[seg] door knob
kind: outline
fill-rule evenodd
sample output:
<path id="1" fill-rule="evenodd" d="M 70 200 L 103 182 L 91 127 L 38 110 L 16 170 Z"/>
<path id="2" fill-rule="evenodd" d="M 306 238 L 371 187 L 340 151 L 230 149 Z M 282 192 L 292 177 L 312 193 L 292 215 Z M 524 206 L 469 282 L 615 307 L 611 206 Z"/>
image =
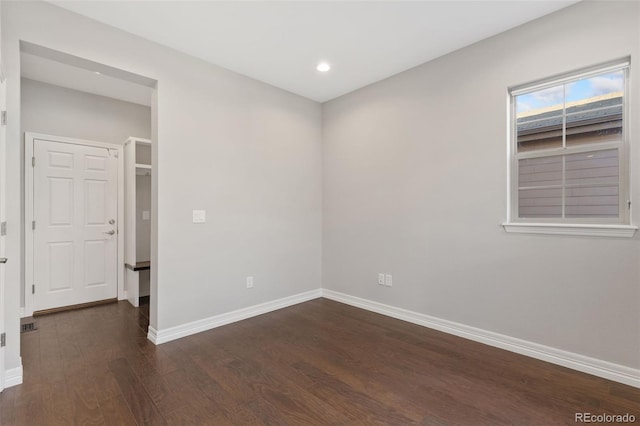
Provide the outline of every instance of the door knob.
<path id="1" fill-rule="evenodd" d="M 1 258 L 0 259 L 0 264 L 4 264 L 7 263 L 8 259 L 9 258 L 3 257 Z"/>
<path id="2" fill-rule="evenodd" d="M 111 231 L 104 232 L 104 233 L 109 235 L 113 235 L 115 234 L 115 230 L 109 230 Z"/>
<path id="3" fill-rule="evenodd" d="M 113 225 L 115 222 L 115 220 L 114 219 L 110 219 L 108 223 Z"/>

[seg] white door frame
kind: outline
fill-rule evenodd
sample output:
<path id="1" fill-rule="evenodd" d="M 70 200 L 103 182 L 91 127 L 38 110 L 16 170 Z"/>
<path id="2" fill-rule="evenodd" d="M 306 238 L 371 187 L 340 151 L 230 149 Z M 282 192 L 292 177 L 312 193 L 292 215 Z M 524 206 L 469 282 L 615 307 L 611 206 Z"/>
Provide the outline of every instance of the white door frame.
<path id="1" fill-rule="evenodd" d="M 63 143 L 111 149 L 117 151 L 117 204 L 118 217 L 117 248 L 117 297 L 119 301 L 127 298 L 124 288 L 124 208 L 123 145 L 63 137 L 29 132 L 25 132 L 25 257 L 25 302 L 24 317 L 32 316 L 34 309 L 34 296 L 31 290 L 34 278 L 34 233 L 31 224 L 34 219 L 34 205 L 33 201 L 34 187 L 34 170 L 32 166 L 32 158 L 34 154 L 34 140 L 39 139 Z"/>
<path id="2" fill-rule="evenodd" d="M 0 223 L 6 222 L 6 123 L 0 125 L 3 129 L 0 129 Z M 0 264 L 0 332 L 5 333 L 5 315 L 6 309 L 5 286 L 4 265 Z M 1 62 L 0 64 L 0 110 L 6 110 L 6 82 Z M 0 392 L 6 387 L 5 361 L 5 349 L 3 346 L 0 350 Z M 0 248 L 0 257 L 5 256 L 6 250 L 5 246 L 3 251 Z M 1 245 L 5 241 L 0 241 Z M 6 238 L 1 235 L 0 238 Z"/>

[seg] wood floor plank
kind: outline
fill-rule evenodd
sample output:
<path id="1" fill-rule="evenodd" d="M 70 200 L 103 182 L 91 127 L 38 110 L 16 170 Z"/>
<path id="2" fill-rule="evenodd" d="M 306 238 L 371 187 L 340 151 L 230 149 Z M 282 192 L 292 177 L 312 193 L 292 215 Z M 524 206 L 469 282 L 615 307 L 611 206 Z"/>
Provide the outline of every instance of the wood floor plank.
<path id="1" fill-rule="evenodd" d="M 364 375 L 366 371 L 371 371 L 368 376 L 388 388 L 397 388 L 400 395 L 403 389 L 412 389 L 412 381 L 418 380 L 417 384 L 426 385 L 422 390 L 416 388 L 406 396 L 410 399 L 415 395 L 432 398 L 449 400 L 444 406 L 454 403 L 467 406 L 458 412 L 477 412 L 474 416 L 479 419 L 483 417 L 480 413 L 487 408 L 494 406 L 494 412 L 508 416 L 518 412 L 522 416 L 527 414 L 536 418 L 547 418 L 545 413 L 539 405 L 536 410 L 527 410 L 528 404 L 521 404 L 524 399 L 522 395 L 514 393 L 512 389 L 496 385 L 493 376 L 486 376 L 480 381 L 475 378 L 477 371 L 483 370 L 483 364 L 472 363 L 463 356 L 450 357 L 444 356 L 437 351 L 430 355 L 429 351 L 415 351 L 396 340 L 387 340 L 378 348 L 375 342 L 383 333 L 371 336 L 357 325 L 345 332 L 349 336 L 344 343 L 340 342 L 340 351 L 343 347 L 348 352 L 342 352 L 337 362 L 344 365 L 346 370 L 360 371 Z M 337 313 L 328 321 L 323 321 L 324 327 L 330 331 L 330 335 L 340 332 L 345 320 Z M 350 348 L 358 348 L 372 354 L 363 361 Z M 472 400 L 464 396 L 471 392 L 476 396 Z M 495 423 L 501 419 L 495 418 L 486 420 Z M 322 347 L 331 347 L 331 343 L 325 342 Z M 385 351 L 384 347 L 393 347 L 393 351 Z M 446 393 L 439 392 L 438 388 L 447 389 Z M 332 353 L 327 353 L 323 357 L 330 357 Z M 552 402 L 547 398 L 546 403 Z"/>
<path id="2" fill-rule="evenodd" d="M 217 414 L 203 414 L 202 411 L 190 406 L 186 406 L 174 411 L 173 411 L 166 416 L 167 423 L 168 425 L 185 426 L 197 426 L 201 425 L 220 426 L 233 426 L 241 423 L 232 422 Z"/>
<path id="3" fill-rule="evenodd" d="M 266 424 L 287 424 L 286 416 L 262 398 L 260 394 L 255 391 L 251 384 L 235 374 L 224 365 L 217 363 L 212 363 L 206 356 L 202 357 L 194 356 L 194 360 L 202 370 L 206 372 L 209 376 L 221 385 L 226 393 L 252 412 L 252 414 Z"/>
<path id="4" fill-rule="evenodd" d="M 96 396 L 100 404 L 101 402 L 107 400 L 111 400 L 118 397 L 122 395 L 119 385 L 116 379 L 114 374 L 110 371 L 106 371 L 102 373 L 97 375 L 92 379 L 96 390 Z"/>
<path id="5" fill-rule="evenodd" d="M 283 415 L 287 420 L 302 424 L 340 424 L 341 417 L 328 404 L 279 374 L 277 369 L 273 365 L 268 368 L 255 360 L 239 358 L 227 364 L 226 368 L 249 385 L 253 392 Z"/>
<path id="6" fill-rule="evenodd" d="M 183 393 L 171 387 L 166 377 L 158 374 L 149 374 L 149 375 L 140 379 L 144 387 L 161 414 L 166 417 L 167 414 L 172 412 L 189 406 L 189 393 Z"/>
<path id="7" fill-rule="evenodd" d="M 42 392 L 45 418 L 48 424 L 63 425 L 70 425 L 74 424 L 74 407 L 73 402 L 74 398 L 71 397 L 70 392 L 64 380 L 56 382 L 44 384 Z"/>
<path id="8" fill-rule="evenodd" d="M 574 424 L 574 413 L 633 414 L 640 420 L 640 389 L 630 387 L 325 299 L 317 299 L 157 346 L 147 340 L 148 306 L 138 310 L 125 302 L 36 318 L 38 330 L 21 334 L 24 384 L 0 393 L 0 425 L 120 424 L 125 425 L 367 425 L 371 424 L 478 425 L 538 425 Z"/>
<path id="9" fill-rule="evenodd" d="M 108 399 L 106 399 L 100 402 L 101 411 L 106 425 L 133 426 L 138 425 L 123 396 L 119 394 Z"/>
<path id="10" fill-rule="evenodd" d="M 27 426 L 36 424 L 45 425 L 46 423 L 46 418 L 44 408 L 43 394 L 40 386 L 38 386 L 27 392 L 20 393 L 16 399 L 14 407 L 15 411 L 14 418 L 15 425 L 27 425 Z"/>
<path id="11" fill-rule="evenodd" d="M 401 412 L 410 419 L 418 422 L 422 417 L 423 406 L 426 401 L 422 399 L 418 402 L 414 402 L 411 398 L 407 398 L 401 393 L 409 388 L 406 383 L 401 387 L 394 388 L 387 382 L 381 384 L 371 378 L 368 374 L 362 375 L 350 368 L 343 368 L 333 362 L 329 361 L 327 357 L 314 351 L 306 352 L 304 358 L 297 355 L 298 351 L 293 350 L 289 344 L 285 349 L 281 346 L 271 345 L 267 348 L 270 356 L 274 355 L 293 368 L 282 371 L 289 377 L 296 377 L 299 385 L 306 388 L 315 395 L 324 400 L 338 411 L 345 413 L 348 418 L 356 419 L 365 417 L 370 414 L 362 414 L 363 408 L 353 407 L 350 401 L 332 389 L 317 383 L 312 375 L 305 374 L 304 369 L 295 369 L 296 365 L 301 362 L 306 362 L 311 366 L 342 382 L 339 386 L 347 386 L 351 391 L 366 395 L 377 401 L 384 401 L 385 405 L 397 411 Z"/>
<path id="12" fill-rule="evenodd" d="M 264 424 L 253 412 L 235 400 L 225 391 L 221 385 L 209 376 L 194 363 L 190 355 L 187 360 L 183 365 L 183 369 L 185 376 L 185 381 L 189 383 L 193 388 L 197 389 L 205 400 L 205 404 L 210 408 L 213 404 L 208 401 L 215 401 L 215 406 L 223 412 L 226 419 L 230 420 L 237 424 L 250 425 L 260 425 Z"/>
<path id="13" fill-rule="evenodd" d="M 0 393 L 0 425 L 10 425 L 15 423 L 15 406 L 16 394 L 17 392 L 16 387 L 6 389 Z"/>
<path id="14" fill-rule="evenodd" d="M 77 377 L 75 378 L 67 378 L 66 382 L 73 408 L 73 419 L 75 424 L 92 425 L 104 424 L 105 423 L 100 409 L 96 390 L 93 381 L 90 377 Z"/>
<path id="15" fill-rule="evenodd" d="M 126 359 L 122 358 L 110 362 L 109 367 L 118 383 L 123 397 L 137 422 L 140 424 L 147 424 L 160 425 L 165 424 L 164 419 L 143 386 L 134 373 Z"/>

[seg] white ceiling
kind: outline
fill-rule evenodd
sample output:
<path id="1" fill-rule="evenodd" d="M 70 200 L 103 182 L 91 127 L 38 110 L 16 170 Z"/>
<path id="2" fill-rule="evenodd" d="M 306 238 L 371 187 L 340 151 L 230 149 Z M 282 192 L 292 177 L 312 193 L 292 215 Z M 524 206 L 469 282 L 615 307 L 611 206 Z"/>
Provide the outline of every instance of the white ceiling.
<path id="1" fill-rule="evenodd" d="M 54 4 L 161 44 L 317 101 L 323 102 L 357 89 L 577 2 L 573 0 L 423 1 L 90 1 L 64 1 L 52 0 Z M 327 61 L 333 67 L 327 74 L 318 73 L 315 68 L 319 61 Z"/>

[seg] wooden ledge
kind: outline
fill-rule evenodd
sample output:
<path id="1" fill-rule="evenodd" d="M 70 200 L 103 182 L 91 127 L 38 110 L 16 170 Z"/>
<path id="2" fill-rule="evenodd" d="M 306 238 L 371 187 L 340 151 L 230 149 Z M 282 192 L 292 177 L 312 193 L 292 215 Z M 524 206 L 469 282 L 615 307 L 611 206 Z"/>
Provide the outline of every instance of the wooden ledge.
<path id="1" fill-rule="evenodd" d="M 134 265 L 127 264 L 125 263 L 126 268 L 127 268 L 135 272 L 143 270 L 150 270 L 150 261 L 145 261 L 147 262 L 139 262 Z"/>

